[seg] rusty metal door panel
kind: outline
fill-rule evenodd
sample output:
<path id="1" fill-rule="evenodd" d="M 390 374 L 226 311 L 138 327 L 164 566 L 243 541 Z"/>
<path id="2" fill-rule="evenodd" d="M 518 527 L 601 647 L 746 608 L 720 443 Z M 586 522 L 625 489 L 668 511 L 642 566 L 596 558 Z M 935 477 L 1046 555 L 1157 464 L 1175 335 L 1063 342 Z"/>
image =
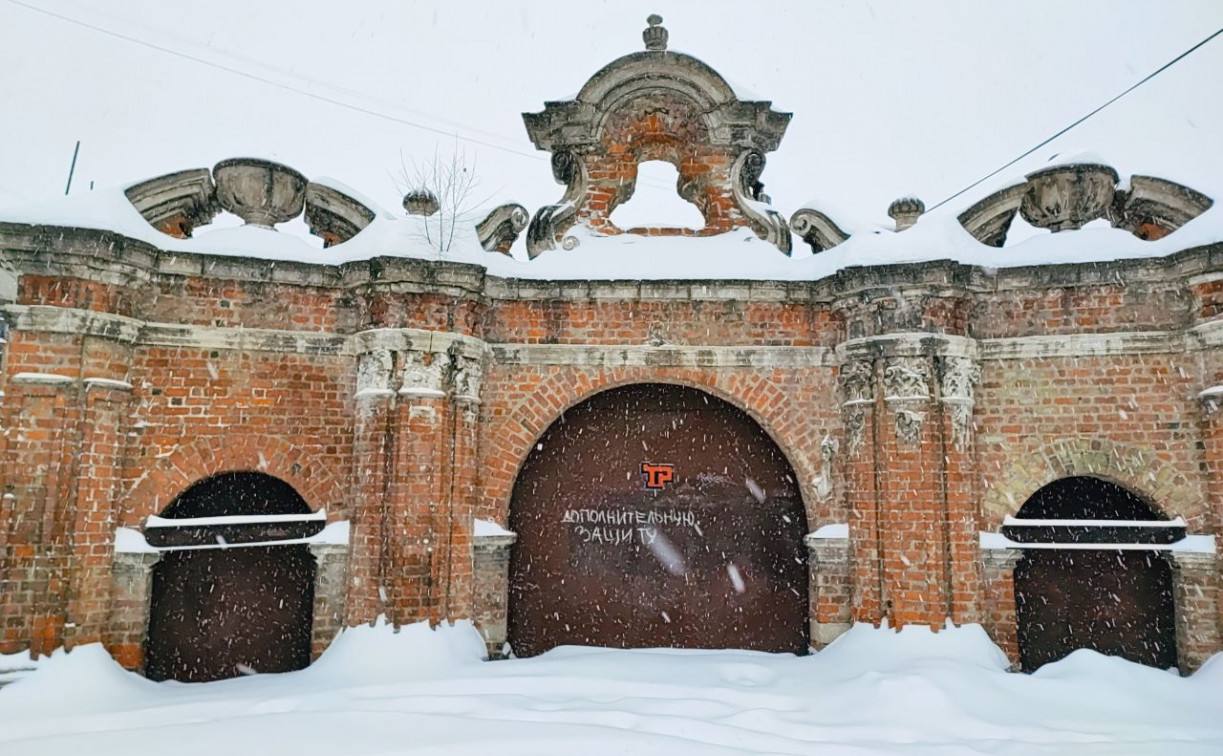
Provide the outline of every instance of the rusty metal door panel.
<path id="1" fill-rule="evenodd" d="M 282 672 L 304 668 L 310 661 L 311 624 L 316 564 L 306 545 L 177 551 L 165 553 L 155 568 L 146 661 L 146 675 L 152 679 L 197 682 L 227 678 L 254 672 Z"/>
<path id="2" fill-rule="evenodd" d="M 702 392 L 677 386 L 641 385 L 607 391 L 570 410 L 546 432 L 520 472 L 512 497 L 510 525 L 519 535 L 511 558 L 510 640 L 516 654 L 529 656 L 563 644 L 635 647 L 739 648 L 801 652 L 808 648 L 807 568 L 802 540 L 807 524 L 794 474 L 778 448 L 746 413 Z"/>
<path id="3" fill-rule="evenodd" d="M 1024 671 L 1032 671 L 1081 647 L 1161 668 L 1175 667 L 1177 662 L 1171 570 L 1165 556 L 1150 551 L 1045 551 L 1027 552 L 1015 569 L 1015 587 L 1021 663 Z"/>

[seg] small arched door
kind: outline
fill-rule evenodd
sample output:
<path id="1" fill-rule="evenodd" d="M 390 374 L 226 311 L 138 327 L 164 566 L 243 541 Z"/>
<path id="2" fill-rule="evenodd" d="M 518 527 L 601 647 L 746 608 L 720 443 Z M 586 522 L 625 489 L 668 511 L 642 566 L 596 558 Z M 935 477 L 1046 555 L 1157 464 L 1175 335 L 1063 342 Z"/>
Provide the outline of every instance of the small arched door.
<path id="1" fill-rule="evenodd" d="M 1021 667 L 1029 672 L 1083 647 L 1160 668 L 1176 667 L 1175 612 L 1171 568 L 1166 557 L 1160 551 L 1082 548 L 1068 549 L 1027 549 L 1015 569 L 1015 590 Z M 1093 521 L 1101 524 L 1087 527 L 1108 528 L 1107 521 L 1141 522 L 1167 520 L 1142 498 L 1114 483 L 1091 477 L 1074 477 L 1055 481 L 1036 492 L 1017 513 L 1020 520 L 1060 520 Z"/>
<path id="2" fill-rule="evenodd" d="M 746 413 L 703 392 L 681 386 L 649 384 L 610 389 L 570 409 L 547 430 L 520 470 L 511 501 L 510 526 L 518 535 L 510 566 L 509 640 L 516 655 L 533 655 L 563 644 L 629 647 L 741 648 L 802 653 L 808 646 L 807 563 L 802 541 L 807 521 L 794 473 L 778 447 Z"/>
<path id="3" fill-rule="evenodd" d="M 306 545 L 260 546 L 218 546 L 212 548 L 165 551 L 154 568 L 146 657 L 146 674 L 150 679 L 200 682 L 253 673 L 282 672 L 304 668 L 310 661 L 312 614 L 316 564 Z M 256 515 L 309 514 L 310 508 L 290 485 L 262 473 L 234 472 L 213 476 L 190 487 L 165 509 L 161 516 L 169 519 Z"/>

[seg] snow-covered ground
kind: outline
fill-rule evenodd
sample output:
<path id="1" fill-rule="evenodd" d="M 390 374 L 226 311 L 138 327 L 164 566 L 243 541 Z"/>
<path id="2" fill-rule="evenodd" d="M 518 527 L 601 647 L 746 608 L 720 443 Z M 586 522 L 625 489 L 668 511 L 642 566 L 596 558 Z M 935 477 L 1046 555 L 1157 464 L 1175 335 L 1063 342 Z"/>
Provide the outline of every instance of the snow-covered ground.
<path id="1" fill-rule="evenodd" d="M 1223 660 L 1216 658 L 1189 679 L 1082 650 L 1031 675 L 1007 673 L 1005 659 L 977 625 L 934 633 L 919 628 L 895 632 L 858 626 L 823 652 L 806 657 L 734 651 L 614 650 L 567 647 L 530 659 L 481 664 L 482 643 L 472 626 L 463 623 L 434 632 L 419 624 L 393 634 L 388 627 L 350 629 L 307 671 L 200 684 L 153 683 L 119 669 L 97 645 L 57 655 L 17 683 L 0 689 L 0 753 L 27 755 L 244 754 L 312 756 L 416 754 L 531 756 L 606 754 L 940 754 L 1223 754 Z"/>

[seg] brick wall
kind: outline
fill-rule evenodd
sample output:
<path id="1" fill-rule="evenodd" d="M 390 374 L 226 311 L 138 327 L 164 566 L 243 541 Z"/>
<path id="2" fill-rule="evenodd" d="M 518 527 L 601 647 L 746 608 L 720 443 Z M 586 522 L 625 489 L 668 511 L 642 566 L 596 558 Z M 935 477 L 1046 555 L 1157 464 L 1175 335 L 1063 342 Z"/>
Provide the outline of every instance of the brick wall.
<path id="1" fill-rule="evenodd" d="M 342 623 L 367 622 L 384 612 L 398 623 L 474 616 L 494 630 L 505 621 L 495 572 L 476 564 L 472 517 L 506 523 L 513 480 L 537 439 L 565 409 L 604 389 L 636 382 L 673 382 L 705 390 L 747 411 L 781 447 L 798 476 L 810 527 L 848 522 L 849 541 L 812 567 L 813 641 L 822 644 L 852 619 L 941 625 L 945 617 L 982 622 L 1011 653 L 1015 612 L 1005 560 L 981 557 L 976 533 L 993 530 L 1035 490 L 1060 476 L 1089 474 L 1118 481 L 1186 520 L 1192 533 L 1218 533 L 1223 479 L 1223 430 L 1198 393 L 1223 381 L 1223 330 L 1213 320 L 1223 298 L 1209 252 L 1189 252 L 1168 260 L 988 273 L 946 263 L 859 269 L 809 283 L 549 283 L 488 280 L 475 266 L 383 260 L 334 268 L 299 266 L 272 271 L 266 263 L 227 257 L 217 269 L 183 254 L 169 261 L 133 242 L 115 252 L 84 231 L 54 237 L 25 230 L 0 237 L 19 267 L 40 272 L 22 276 L 4 372 L 0 529 L 0 652 L 103 640 L 126 665 L 139 666 L 141 574 L 130 565 L 117 566 L 111 545 L 115 526 L 137 527 L 201 477 L 228 470 L 258 470 L 288 481 L 314 509 L 353 523 L 347 556 L 328 555 L 327 590 L 317 597 L 316 654 Z M 1182 634 L 1192 660 L 1218 645 L 1217 569 L 1212 560 L 1181 570 L 1208 599 L 1194 604 Z M 1182 604 L 1198 595 L 1181 582 Z"/>

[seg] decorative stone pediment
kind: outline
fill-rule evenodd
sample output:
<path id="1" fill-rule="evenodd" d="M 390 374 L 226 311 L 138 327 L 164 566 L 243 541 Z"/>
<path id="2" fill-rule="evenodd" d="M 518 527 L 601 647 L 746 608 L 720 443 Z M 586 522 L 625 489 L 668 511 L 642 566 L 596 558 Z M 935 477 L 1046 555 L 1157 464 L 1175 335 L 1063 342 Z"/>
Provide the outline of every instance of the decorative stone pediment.
<path id="1" fill-rule="evenodd" d="M 239 216 L 245 223 L 270 229 L 304 214 L 311 233 L 323 239 L 325 248 L 343 243 L 357 234 L 375 219 L 374 210 L 335 187 L 313 182 L 288 166 L 256 158 L 232 158 L 218 163 L 212 170 L 201 168 L 175 172 L 133 184 L 125 190 L 126 197 L 149 224 L 161 232 L 180 238 L 190 238 L 196 228 L 209 224 L 222 209 Z"/>
<path id="2" fill-rule="evenodd" d="M 1121 186 L 1119 175 L 1112 167 L 1095 163 L 1071 163 L 1046 168 L 1028 175 L 1025 181 L 994 192 L 959 214 L 958 219 L 965 230 L 985 245 L 1000 247 L 1005 244 L 1009 227 L 1018 212 L 1032 225 L 1056 232 L 1076 229 L 1094 220 L 1105 218 L 1116 228 L 1128 231 L 1143 240 L 1156 240 L 1173 232 L 1211 207 L 1213 199 L 1186 186 L 1161 178 L 1137 175 L 1130 177 L 1128 189 Z"/>
<path id="3" fill-rule="evenodd" d="M 634 195 L 639 163 L 656 160 L 672 163 L 679 173 L 678 194 L 699 209 L 705 221 L 701 230 L 674 226 L 631 229 L 626 232 L 653 235 L 712 235 L 746 227 L 788 254 L 791 247 L 789 227 L 784 218 L 769 207 L 760 178 L 765 166 L 765 153 L 777 149 L 791 116 L 773 109 L 769 101 L 742 100 L 722 76 L 696 57 L 665 50 L 668 34 L 655 15 L 643 35 L 648 49 L 621 57 L 596 73 L 572 100 L 547 102 L 542 112 L 523 114 L 528 134 L 537 148 L 553 153 L 553 177 L 567 188 L 560 201 L 537 210 L 527 231 L 530 256 L 559 247 L 572 248 L 577 241 L 567 233 L 577 223 L 603 236 L 626 233 L 609 219 L 613 210 Z"/>

